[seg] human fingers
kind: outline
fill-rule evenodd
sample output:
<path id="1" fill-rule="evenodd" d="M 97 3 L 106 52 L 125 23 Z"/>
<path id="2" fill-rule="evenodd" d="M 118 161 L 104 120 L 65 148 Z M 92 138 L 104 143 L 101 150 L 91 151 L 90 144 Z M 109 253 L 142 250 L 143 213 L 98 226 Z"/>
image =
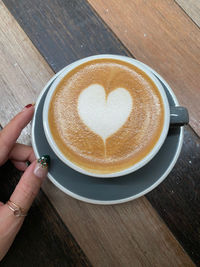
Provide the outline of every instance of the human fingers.
<path id="1" fill-rule="evenodd" d="M 19 170 L 21 171 L 25 171 L 27 169 L 28 165 L 28 163 L 27 162 L 19 161 L 12 160 L 13 165 Z"/>
<path id="2" fill-rule="evenodd" d="M 40 157 L 37 161 L 34 161 L 26 170 L 22 176 L 19 182 L 10 198 L 11 202 L 12 201 L 22 208 L 26 212 L 28 211 L 31 205 L 39 190 L 42 183 L 46 177 L 47 176 L 48 168 L 50 161 L 50 157 L 47 155 Z"/>
<path id="3" fill-rule="evenodd" d="M 8 157 L 10 160 L 15 161 L 19 161 L 23 162 L 28 161 L 33 162 L 36 158 L 34 154 L 33 150 L 31 146 L 23 145 L 24 144 L 15 143 Z"/>
<path id="4" fill-rule="evenodd" d="M 10 247 L 13 241 L 21 226 L 22 225 L 24 217 L 20 217 L 18 218 L 14 216 L 11 210 L 10 210 L 6 204 L 0 206 L 0 262 L 6 254 Z M 23 219 L 19 219 L 22 218 L 23 218 Z"/>
<path id="5" fill-rule="evenodd" d="M 0 165 L 2 165 L 7 159 L 8 155 L 10 152 L 13 146 L 20 134 L 24 127 L 29 123 L 32 118 L 34 111 L 34 106 L 31 104 L 29 104 L 8 123 L 0 133 L 0 148 L 1 146 L 0 155 Z"/>
<path id="6" fill-rule="evenodd" d="M 49 162 L 50 162 L 50 156 L 44 156 L 39 159 L 31 164 L 26 170 L 20 180 L 13 193 L 10 198 L 10 202 L 6 204 L 0 206 L 0 261 L 5 255 L 9 249 L 14 239 L 22 225 L 23 222 L 26 214 L 39 190 L 39 189 L 47 174 Z"/>

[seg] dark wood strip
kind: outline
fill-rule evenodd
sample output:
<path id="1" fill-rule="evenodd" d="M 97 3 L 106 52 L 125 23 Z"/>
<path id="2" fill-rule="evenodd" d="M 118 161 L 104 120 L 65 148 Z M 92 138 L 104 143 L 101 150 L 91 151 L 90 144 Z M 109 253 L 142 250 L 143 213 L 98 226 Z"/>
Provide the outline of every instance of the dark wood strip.
<path id="1" fill-rule="evenodd" d="M 85 1 L 86 0 L 44 0 L 46 1 L 39 0 L 36 4 L 30 0 L 26 1 L 19 1 L 17 2 L 14 0 L 3 1 L 22 27 L 33 43 L 44 57 L 55 72 L 57 72 L 66 65 L 80 58 L 96 54 L 108 53 L 115 54 L 127 54 L 127 52 L 119 41 L 104 24 Z"/>
<path id="2" fill-rule="evenodd" d="M 176 237 L 187 252 L 197 265 L 200 266 L 200 139 L 188 125 L 185 129 L 183 149 L 182 149 L 179 160 L 172 171 L 164 182 L 146 196 L 151 203 Z"/>
<path id="3" fill-rule="evenodd" d="M 17 236 L 11 248 L 8 253 L 2 261 L 0 265 L 6 267 L 10 266 L 14 267 L 21 266 L 19 267 L 46 266 L 91 266 L 88 260 L 62 221 L 44 193 L 41 190 L 40 192 L 29 212 L 29 213 L 24 222 L 24 224 Z M 21 175 L 21 174 L 9 161 L 5 165 L 0 168 L 0 200 L 6 202 L 9 198 L 17 183 Z"/>
<path id="4" fill-rule="evenodd" d="M 75 60 L 89 55 L 101 53 L 113 53 L 129 55 L 129 53 L 117 38 L 97 15 L 87 2 L 83 0 L 66 1 L 62 0 L 58 0 L 38 1 L 37 5 L 30 0 L 26 0 L 16 2 L 13 0 L 4 0 L 4 2 L 19 23 L 37 48 L 47 61 L 54 71 L 58 71 L 64 66 Z M 188 253 L 196 263 L 200 265 L 200 256 L 198 251 L 200 251 L 200 239 L 197 233 L 199 226 L 199 217 L 200 205 L 198 201 L 200 195 L 200 191 L 197 190 L 200 179 L 200 175 L 198 171 L 200 169 L 199 160 L 199 139 L 189 127 L 187 127 L 183 151 L 177 165 L 167 179 L 155 190 L 147 196 L 149 200 L 164 220 Z"/>

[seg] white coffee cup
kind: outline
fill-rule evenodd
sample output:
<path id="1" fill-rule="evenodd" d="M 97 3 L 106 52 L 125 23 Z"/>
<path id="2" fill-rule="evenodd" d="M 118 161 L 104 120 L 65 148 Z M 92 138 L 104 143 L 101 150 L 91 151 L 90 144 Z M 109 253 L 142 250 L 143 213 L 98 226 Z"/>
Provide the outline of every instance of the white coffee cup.
<path id="1" fill-rule="evenodd" d="M 52 84 L 47 95 L 44 103 L 43 112 L 43 121 L 44 131 L 48 142 L 50 146 L 57 156 L 61 160 L 67 165 L 73 169 L 81 173 L 95 177 L 105 178 L 109 178 L 121 176 L 128 174 L 137 170 L 141 168 L 149 162 L 158 152 L 165 140 L 167 136 L 170 124 L 181 126 L 188 123 L 188 114 L 186 109 L 182 107 L 174 107 L 170 108 L 166 94 L 164 89 L 162 85 L 156 77 L 140 62 L 132 58 L 116 55 L 96 55 L 79 60 L 67 66 L 63 71 L 56 79 Z M 106 58 L 113 59 L 117 59 L 131 64 L 135 66 L 140 69 L 148 75 L 154 83 L 159 91 L 163 101 L 164 111 L 164 122 L 162 131 L 160 136 L 152 150 L 141 160 L 132 166 L 128 168 L 121 171 L 107 174 L 100 174 L 89 172 L 70 161 L 60 150 L 56 144 L 51 133 L 48 121 L 48 117 L 49 107 L 53 94 L 61 80 L 72 70 L 82 64 L 92 60 L 99 59 L 104 59 Z"/>

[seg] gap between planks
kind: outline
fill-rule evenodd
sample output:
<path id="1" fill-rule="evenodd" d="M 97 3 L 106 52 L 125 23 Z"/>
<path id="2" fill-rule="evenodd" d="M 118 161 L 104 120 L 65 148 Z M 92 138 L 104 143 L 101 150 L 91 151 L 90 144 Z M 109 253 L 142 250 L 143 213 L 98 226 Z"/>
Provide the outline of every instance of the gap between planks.
<path id="1" fill-rule="evenodd" d="M 196 0 L 175 0 L 176 3 L 177 1 L 177 3 L 187 14 L 194 22 L 199 28 L 200 26 L 200 1 Z"/>

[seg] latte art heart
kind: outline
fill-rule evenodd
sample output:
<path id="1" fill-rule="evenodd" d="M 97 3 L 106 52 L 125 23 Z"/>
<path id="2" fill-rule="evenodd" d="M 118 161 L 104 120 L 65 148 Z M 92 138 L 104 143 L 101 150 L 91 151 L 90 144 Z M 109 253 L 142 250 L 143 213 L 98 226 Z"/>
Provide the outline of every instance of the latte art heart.
<path id="1" fill-rule="evenodd" d="M 164 120 L 164 107 L 161 96 L 154 82 L 140 69 L 130 63 L 115 59 L 105 58 L 100 58 L 83 63 L 76 67 L 65 75 L 56 87 L 52 97 L 49 109 L 48 119 L 50 131 L 57 146 L 64 156 L 64 157 L 77 166 L 92 173 L 99 174 L 111 174 L 129 168 L 143 159 L 154 147 L 162 131 Z"/>
<path id="2" fill-rule="evenodd" d="M 128 118 L 131 112 L 132 108 L 132 98 L 130 94 L 126 89 L 122 88 L 117 88 L 114 90 L 106 97 L 105 88 L 98 84 L 92 84 L 81 92 L 79 96 L 78 103 L 78 113 L 81 119 L 88 128 L 92 131 L 100 136 L 104 141 L 110 136 L 116 132 L 124 125 Z"/>

